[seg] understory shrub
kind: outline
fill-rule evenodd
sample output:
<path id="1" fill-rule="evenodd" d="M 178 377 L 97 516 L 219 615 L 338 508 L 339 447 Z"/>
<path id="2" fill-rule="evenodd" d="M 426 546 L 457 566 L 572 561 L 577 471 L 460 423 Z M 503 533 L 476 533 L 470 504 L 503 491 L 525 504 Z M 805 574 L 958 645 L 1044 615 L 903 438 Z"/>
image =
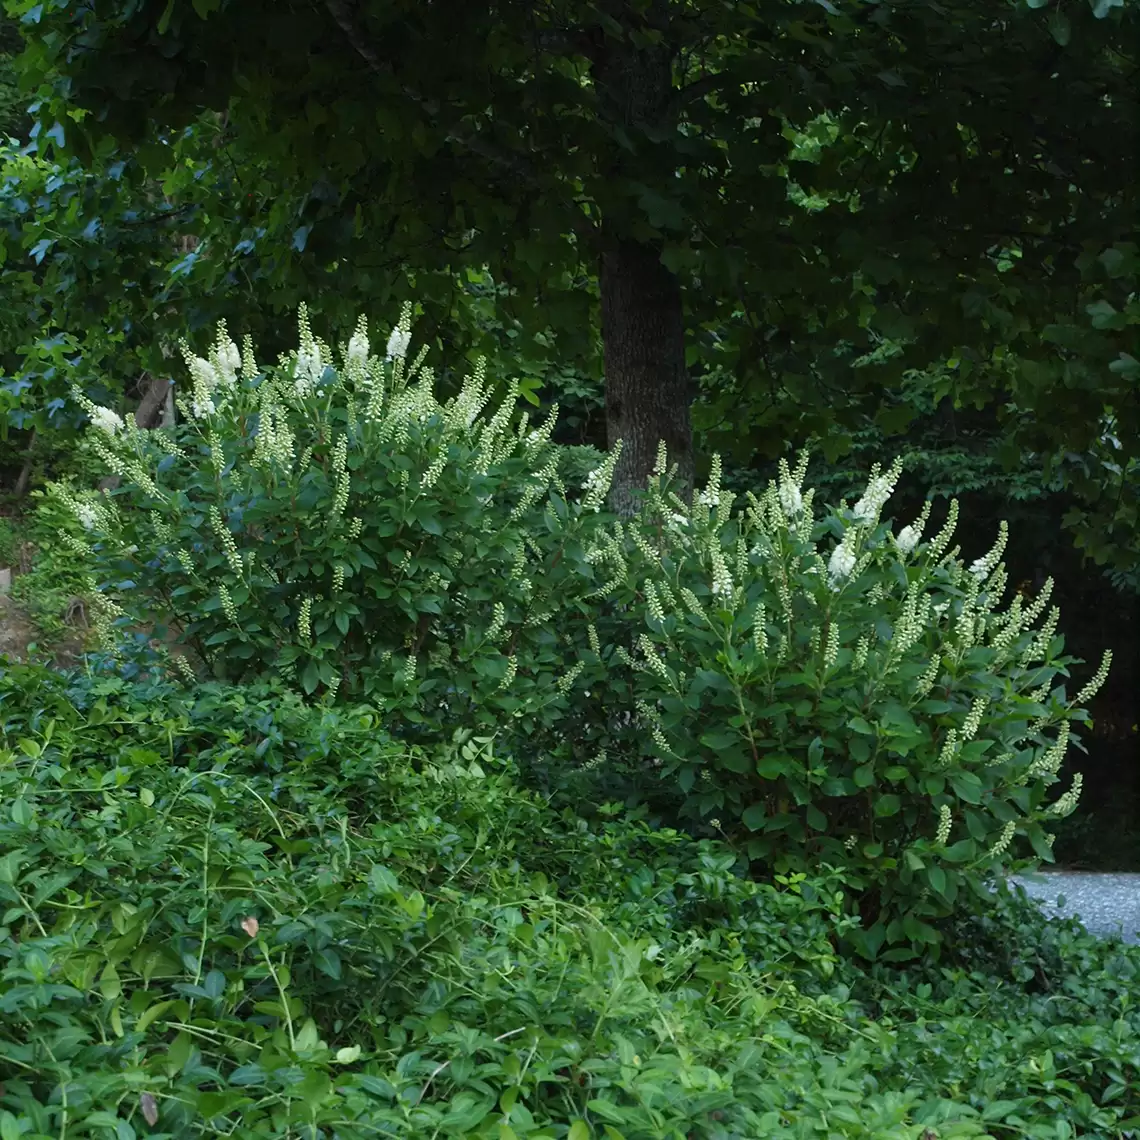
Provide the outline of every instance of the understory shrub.
<path id="1" fill-rule="evenodd" d="M 595 827 L 519 789 L 511 765 L 478 739 L 425 750 L 387 737 L 366 706 L 315 709 L 273 687 L 180 686 L 0 665 L 0 1128 L 6 1137 L 262 1136 L 524 1138 L 546 1140 L 738 1140 L 755 1136 L 884 1138 L 1117 1136 L 1136 1126 L 1138 1013 L 1126 999 L 1140 963 L 1135 949 L 1106 945 L 1028 913 L 1006 928 L 1008 942 L 1053 941 L 1072 968 L 1049 973 L 1061 993 L 1028 1002 L 1019 983 L 948 967 L 915 969 L 910 977 L 854 969 L 833 948 L 845 926 L 835 879 L 791 874 L 776 888 L 734 874 L 738 856 L 725 845 L 652 829 L 622 813 Z"/>
<path id="2" fill-rule="evenodd" d="M 363 321 L 335 359 L 301 316 L 299 350 L 266 367 L 221 328 L 207 360 L 185 351 L 193 388 L 179 400 L 185 422 L 175 431 L 142 432 L 77 394 L 92 417 L 91 444 L 123 482 L 113 496 L 53 490 L 89 531 L 73 545 L 98 570 L 101 628 L 170 619 L 197 664 L 174 660 L 191 682 L 197 666 L 230 680 L 282 678 L 313 698 L 367 700 L 394 735 L 433 746 L 463 731 L 496 738 L 498 747 L 581 806 L 592 794 L 650 804 L 655 817 L 726 839 L 758 874 L 799 874 L 825 864 L 842 870 L 864 923 L 847 935 L 865 956 L 903 960 L 940 947 L 942 919 L 985 902 L 988 878 L 1027 853 L 1051 859 L 1048 822 L 1074 810 L 1081 782 L 1053 797 L 1064 756 L 1110 661 L 1073 697 L 1049 591 L 1004 602 L 1006 532 L 968 565 L 952 547 L 957 505 L 933 539 L 923 539 L 931 508 L 899 530 L 881 516 L 900 470 L 875 467 L 860 500 L 819 509 L 805 486 L 806 456 L 766 489 L 738 501 L 720 486 L 720 460 L 691 504 L 676 496 L 663 450 L 637 516 L 618 520 L 603 510 L 618 452 L 611 453 L 573 489 L 564 473 L 583 458 L 549 443 L 556 412 L 535 429 L 516 406 L 514 384 L 491 412 L 492 387 L 480 367 L 451 399 L 438 400 L 422 353 L 409 365 L 410 322 L 406 311 L 381 357 L 372 353 Z"/>
<path id="3" fill-rule="evenodd" d="M 821 863 L 843 867 L 847 881 L 861 896 L 865 928 L 855 939 L 863 953 L 902 960 L 942 941 L 934 921 L 989 897 L 987 883 L 1025 841 L 1038 858 L 1052 860 L 1049 821 L 1071 814 L 1080 796 L 1080 774 L 1062 796 L 1052 797 L 1068 745 L 1080 742 L 1072 727 L 1088 720 L 1084 705 L 1106 679 L 1111 654 L 1078 693 L 1070 697 L 1056 606 L 1046 612 L 1052 581 L 1033 599 L 1017 594 L 1004 606 L 1006 527 L 991 548 L 967 566 L 951 546 L 957 519 L 956 503 L 938 534 L 923 542 L 930 509 L 898 532 L 880 516 L 901 469 L 874 467 L 862 498 L 815 513 L 812 492 L 804 490 L 807 456 L 759 496 L 748 493 L 736 514 L 714 463 L 709 483 L 689 509 L 650 480 L 648 512 L 624 527 L 627 548 L 619 554 L 620 523 L 606 548 L 612 566 L 623 560 L 621 589 L 638 582 L 642 628 L 617 648 L 663 775 L 684 793 L 683 814 L 693 822 L 715 816 L 717 827 L 762 867 L 801 872 Z"/>

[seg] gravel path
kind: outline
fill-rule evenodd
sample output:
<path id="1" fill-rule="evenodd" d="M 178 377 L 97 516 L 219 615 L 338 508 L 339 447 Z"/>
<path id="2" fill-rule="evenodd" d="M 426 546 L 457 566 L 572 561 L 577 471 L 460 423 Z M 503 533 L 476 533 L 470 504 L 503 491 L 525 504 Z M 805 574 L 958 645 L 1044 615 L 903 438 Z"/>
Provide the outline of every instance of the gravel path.
<path id="1" fill-rule="evenodd" d="M 1140 943 L 1140 873 L 1054 872 L 1040 872 L 1013 877 L 1014 881 L 1023 885 L 1030 896 L 1044 900 L 1044 912 L 1078 917 L 1090 933 L 1106 936 L 1122 936 L 1129 943 Z M 1057 906 L 1057 896 L 1064 896 L 1064 906 Z"/>

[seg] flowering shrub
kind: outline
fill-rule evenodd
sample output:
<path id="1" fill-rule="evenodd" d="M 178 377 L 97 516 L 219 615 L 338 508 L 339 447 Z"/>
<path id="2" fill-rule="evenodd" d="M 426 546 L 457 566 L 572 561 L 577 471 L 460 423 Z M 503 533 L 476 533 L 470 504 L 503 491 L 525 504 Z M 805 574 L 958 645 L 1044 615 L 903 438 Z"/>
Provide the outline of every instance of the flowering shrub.
<path id="1" fill-rule="evenodd" d="M 819 512 L 804 485 L 806 458 L 736 512 L 715 460 L 708 484 L 690 505 L 672 493 L 663 451 L 639 516 L 618 521 L 603 511 L 617 453 L 594 465 L 549 443 L 555 413 L 533 430 L 510 394 L 489 412 L 491 388 L 480 367 L 451 400 L 438 401 L 422 354 L 409 365 L 410 317 L 406 310 L 382 357 L 372 354 L 363 322 L 340 353 L 341 368 L 301 314 L 299 350 L 264 368 L 221 329 L 207 359 L 185 352 L 192 382 L 178 432 L 142 432 L 76 393 L 92 418 L 92 447 L 124 481 L 115 496 L 56 492 L 89 532 L 81 547 L 101 571 L 100 629 L 172 615 L 179 640 L 194 652 L 173 664 L 237 680 L 284 676 L 310 695 L 363 697 L 382 711 L 392 731 L 440 742 L 458 731 L 495 733 L 523 763 L 565 790 L 575 765 L 596 770 L 608 789 L 725 836 L 758 868 L 789 875 L 834 865 L 861 901 L 864 926 L 854 937 L 863 953 L 901 958 L 939 944 L 938 921 L 985 890 L 985 880 L 1025 843 L 1041 858 L 1050 859 L 1049 820 L 1074 810 L 1081 780 L 1056 799 L 1051 794 L 1082 706 L 1105 679 L 1109 658 L 1074 700 L 1057 681 L 1068 673 L 1048 591 L 1002 605 L 1006 533 L 968 568 L 951 547 L 958 508 L 936 536 L 924 539 L 930 509 L 896 532 L 881 516 L 900 470 L 875 468 L 860 501 Z M 583 485 L 574 495 L 565 486 L 570 468 Z"/>
<path id="2" fill-rule="evenodd" d="M 601 663 L 589 652 L 585 597 L 594 589 L 582 535 L 597 524 L 617 456 L 606 457 L 590 474 L 581 501 L 569 502 L 560 469 L 561 451 L 549 443 L 557 411 L 533 429 L 511 393 L 489 412 L 492 388 L 479 367 L 453 399 L 437 401 L 423 354 L 409 362 L 410 312 L 406 309 L 382 356 L 372 354 L 363 321 L 340 354 L 340 369 L 301 313 L 299 349 L 268 368 L 257 363 L 249 341 L 241 351 L 222 327 L 206 359 L 184 350 L 192 385 L 179 403 L 185 422 L 175 431 L 142 431 L 76 393 L 91 417 L 92 446 L 124 483 L 116 495 L 78 495 L 53 487 L 90 532 L 82 550 L 101 571 L 101 629 L 113 644 L 113 621 L 170 621 L 187 654 L 174 657 L 175 667 L 239 681 L 284 675 L 309 694 L 361 696 L 423 731 L 511 725 L 531 735 L 566 713 L 569 689 L 601 674 Z M 582 467 L 577 448 L 569 465 Z"/>
<path id="3" fill-rule="evenodd" d="M 1005 526 L 993 547 L 966 568 L 951 545 L 957 517 L 956 502 L 938 535 L 924 541 L 930 504 L 916 521 L 895 532 L 880 516 L 901 470 L 875 468 L 860 501 L 819 512 L 803 487 L 807 457 L 759 496 L 749 493 L 735 514 L 733 496 L 721 489 L 719 461 L 691 508 L 669 493 L 660 473 L 652 482 L 648 510 L 636 524 L 614 530 L 599 552 L 626 561 L 621 578 L 639 580 L 644 628 L 616 651 L 630 679 L 650 747 L 683 794 L 689 821 L 711 821 L 762 867 L 797 872 L 828 863 L 845 868 L 848 883 L 863 895 L 862 950 L 874 956 L 885 942 L 896 959 L 940 940 L 932 921 L 949 914 L 964 892 L 976 889 L 1025 841 L 1041 859 L 1051 859 L 1048 821 L 1073 811 L 1080 793 L 1079 773 L 1066 793 L 1048 803 L 1082 706 L 1105 680 L 1111 655 L 1074 699 L 1057 680 L 1068 676 L 1055 607 L 1046 613 L 1052 582 L 1032 601 L 1018 595 L 1003 609 Z"/>

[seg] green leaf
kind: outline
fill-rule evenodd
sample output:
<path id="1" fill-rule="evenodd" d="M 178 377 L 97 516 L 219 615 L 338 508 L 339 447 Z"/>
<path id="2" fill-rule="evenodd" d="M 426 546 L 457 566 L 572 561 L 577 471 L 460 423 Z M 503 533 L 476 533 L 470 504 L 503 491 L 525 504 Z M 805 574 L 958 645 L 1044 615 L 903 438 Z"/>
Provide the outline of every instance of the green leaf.
<path id="1" fill-rule="evenodd" d="M 980 804 L 984 788 L 980 780 L 973 772 L 957 769 L 948 773 L 949 783 L 961 800 L 971 804 Z"/>
<path id="2" fill-rule="evenodd" d="M 762 829 L 767 818 L 765 805 L 758 802 L 751 805 L 742 812 L 741 817 L 743 823 L 752 831 L 757 831 Z"/>
<path id="3" fill-rule="evenodd" d="M 789 773 L 795 769 L 795 763 L 793 759 L 785 754 L 774 753 L 762 756 L 756 767 L 757 774 L 763 779 L 776 779 Z"/>
<path id="4" fill-rule="evenodd" d="M 397 877 L 387 867 L 380 865 L 374 865 L 369 872 L 369 882 L 372 890 L 383 895 L 396 894 L 399 889 L 399 883 Z"/>
<path id="5" fill-rule="evenodd" d="M 301 683 L 304 690 L 307 694 L 312 694 L 316 689 L 320 682 L 320 665 L 316 659 L 310 658 L 306 663 L 301 674 Z"/>
<path id="6" fill-rule="evenodd" d="M 894 794 L 883 794 L 876 797 L 874 805 L 874 813 L 877 818 L 889 817 L 897 814 L 901 808 L 901 800 L 899 796 Z"/>
<path id="7" fill-rule="evenodd" d="M 567 1140 L 591 1140 L 591 1131 L 585 1121 L 578 1119 L 571 1123 L 567 1136 Z"/>
<path id="8" fill-rule="evenodd" d="M 314 957 L 314 962 L 318 969 L 327 976 L 339 981 L 342 975 L 342 965 L 340 957 L 335 950 L 325 948 L 317 951 Z"/>
<path id="9" fill-rule="evenodd" d="M 942 853 L 943 860 L 952 863 L 959 863 L 967 861 L 975 856 L 977 849 L 977 845 L 973 839 L 963 839 L 945 848 Z"/>

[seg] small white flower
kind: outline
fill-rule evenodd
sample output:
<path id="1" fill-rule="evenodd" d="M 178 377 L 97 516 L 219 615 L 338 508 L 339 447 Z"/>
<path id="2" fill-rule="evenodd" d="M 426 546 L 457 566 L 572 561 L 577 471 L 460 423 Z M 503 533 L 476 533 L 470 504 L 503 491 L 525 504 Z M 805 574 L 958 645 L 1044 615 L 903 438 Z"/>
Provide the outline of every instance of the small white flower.
<path id="1" fill-rule="evenodd" d="M 703 505 L 707 507 L 714 508 L 719 507 L 720 503 L 720 497 L 719 493 L 715 493 L 711 494 L 707 491 L 701 491 L 698 495 L 698 501 Z"/>
<path id="2" fill-rule="evenodd" d="M 847 544 L 843 543 L 835 548 L 829 561 L 828 572 L 833 588 L 851 575 L 856 563 L 856 558 L 854 552 L 848 548 Z"/>
<path id="3" fill-rule="evenodd" d="M 295 386 L 298 396 L 304 396 L 310 394 L 318 383 L 324 373 L 324 366 L 319 345 L 314 343 L 307 349 L 302 349 L 298 354 L 294 370 Z"/>
<path id="4" fill-rule="evenodd" d="M 354 369 L 363 369 L 367 363 L 370 347 L 367 335 L 362 330 L 358 329 L 349 340 L 346 356 L 348 367 Z"/>
<path id="5" fill-rule="evenodd" d="M 908 525 L 901 530 L 894 540 L 899 553 L 905 556 L 910 554 L 914 550 L 918 543 L 919 537 L 918 533 L 913 526 Z"/>
<path id="6" fill-rule="evenodd" d="M 212 399 L 207 396 L 201 399 L 196 398 L 192 403 L 192 414 L 195 419 L 202 419 L 214 414 L 216 409 Z"/>
<path id="7" fill-rule="evenodd" d="M 113 436 L 125 428 L 124 420 L 114 411 L 106 407 L 95 406 L 91 414 L 92 424 L 107 435 Z"/>
<path id="8" fill-rule="evenodd" d="M 237 376 L 241 366 L 241 355 L 237 345 L 233 341 L 226 340 L 219 344 L 217 353 L 218 371 L 221 381 L 226 385 L 232 387 L 236 382 Z"/>
<path id="9" fill-rule="evenodd" d="M 901 472 L 902 464 L 897 460 L 886 474 L 878 474 L 878 467 L 873 471 L 862 496 L 855 505 L 853 513 L 856 520 L 866 523 L 873 523 L 879 516 L 885 504 L 893 492 Z"/>
<path id="10" fill-rule="evenodd" d="M 781 507 L 786 518 L 794 518 L 802 512 L 803 506 L 802 492 L 793 483 L 785 483 L 780 486 L 778 494 Z"/>
<path id="11" fill-rule="evenodd" d="M 78 519 L 85 529 L 90 530 L 98 523 L 98 511 L 92 504 L 86 503 L 78 503 L 75 508 L 75 513 Z"/>
<path id="12" fill-rule="evenodd" d="M 411 337 L 409 332 L 397 327 L 392 331 L 387 344 L 386 357 L 389 361 L 396 358 L 405 359 L 410 343 Z"/>
<path id="13" fill-rule="evenodd" d="M 206 393 L 211 393 L 218 383 L 218 376 L 213 366 L 206 360 L 200 357 L 195 357 L 188 363 L 196 392 L 199 387 Z"/>
<path id="14" fill-rule="evenodd" d="M 668 524 L 671 529 L 681 529 L 689 526 L 689 520 L 685 515 L 675 512 L 669 515 Z"/>
<path id="15" fill-rule="evenodd" d="M 969 572 L 977 578 L 983 578 L 987 576 L 989 572 L 989 567 L 987 563 L 987 559 L 983 557 L 975 560 L 970 567 Z"/>

